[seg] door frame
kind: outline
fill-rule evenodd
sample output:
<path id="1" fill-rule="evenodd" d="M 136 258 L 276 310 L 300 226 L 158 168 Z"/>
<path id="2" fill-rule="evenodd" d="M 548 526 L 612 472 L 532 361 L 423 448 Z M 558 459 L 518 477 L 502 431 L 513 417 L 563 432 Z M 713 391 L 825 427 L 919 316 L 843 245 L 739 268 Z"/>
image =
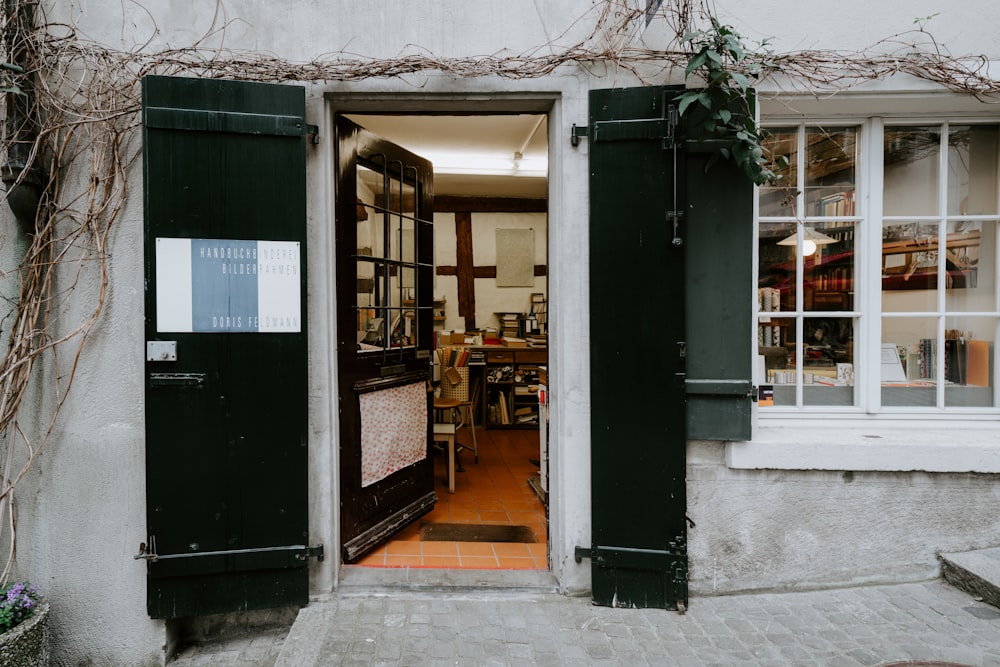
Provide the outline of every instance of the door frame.
<path id="1" fill-rule="evenodd" d="M 384 115 L 437 115 L 477 113 L 485 116 L 509 113 L 544 114 L 548 117 L 550 164 L 561 125 L 561 96 L 557 93 L 491 93 L 471 95 L 460 93 L 425 94 L 401 93 L 364 93 L 326 92 L 322 131 L 331 140 L 323 142 L 324 158 L 329 166 L 323 176 L 322 187 L 325 194 L 323 237 L 317 236 L 313 245 L 322 248 L 325 288 L 334 295 L 336 268 L 332 263 L 335 253 L 335 195 L 333 191 L 336 168 L 333 142 L 335 117 L 338 113 Z M 334 588 L 344 584 L 345 572 L 341 555 L 340 530 L 339 395 L 336 351 L 332 348 L 326 351 L 329 360 L 328 373 L 321 383 L 329 389 L 327 406 L 329 449 L 314 469 L 314 474 L 324 477 L 322 493 L 328 494 L 331 512 L 328 518 L 315 511 L 309 520 L 323 523 L 309 526 L 330 541 L 329 554 L 338 554 L 331 559 L 330 584 Z M 562 517 L 552 511 L 549 520 L 549 546 L 551 563 L 561 562 L 563 553 L 570 553 L 562 546 L 562 540 L 554 541 L 551 536 L 562 532 Z M 559 215 L 553 211 L 554 198 L 551 193 L 560 191 L 560 170 L 551 170 L 548 180 L 549 213 L 546 229 L 548 248 L 552 248 L 553 218 Z M 321 307 L 330 309 L 324 314 L 324 339 L 336 342 L 336 304 L 329 298 Z M 559 415 L 553 414 L 549 440 L 549 461 L 558 460 L 559 439 L 556 435 Z M 562 490 L 560 479 L 549 474 L 549 499 L 555 498 Z M 527 577 L 544 585 L 552 585 L 554 568 L 546 572 L 534 572 L 544 577 Z M 379 569 L 376 581 L 380 584 L 398 574 L 391 569 Z M 490 582 L 499 587 L 510 581 L 513 586 L 523 582 L 514 578 L 498 576 Z M 549 291 L 552 295 L 554 256 L 550 249 L 548 259 Z M 558 360 L 550 352 L 548 377 L 553 378 L 553 366 L 558 366 Z M 547 401 L 551 404 L 559 389 L 553 391 L 550 378 Z"/>

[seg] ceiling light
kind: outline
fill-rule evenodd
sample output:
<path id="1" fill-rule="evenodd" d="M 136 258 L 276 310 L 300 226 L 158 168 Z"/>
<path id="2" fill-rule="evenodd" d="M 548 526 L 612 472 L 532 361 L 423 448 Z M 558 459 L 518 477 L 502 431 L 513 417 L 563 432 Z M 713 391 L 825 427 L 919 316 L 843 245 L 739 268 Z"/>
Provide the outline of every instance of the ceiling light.
<path id="1" fill-rule="evenodd" d="M 425 151 L 421 154 L 433 163 L 434 173 L 494 176 L 547 177 L 547 158 L 526 157 L 517 152 L 507 156 L 496 154 L 472 153 L 437 153 Z"/>
<path id="2" fill-rule="evenodd" d="M 810 227 L 803 227 L 803 256 L 810 256 L 814 254 L 818 246 L 837 242 L 838 240 L 816 231 Z M 790 235 L 777 243 L 777 245 L 788 246 L 797 246 L 798 242 L 798 236 L 797 232 Z"/>

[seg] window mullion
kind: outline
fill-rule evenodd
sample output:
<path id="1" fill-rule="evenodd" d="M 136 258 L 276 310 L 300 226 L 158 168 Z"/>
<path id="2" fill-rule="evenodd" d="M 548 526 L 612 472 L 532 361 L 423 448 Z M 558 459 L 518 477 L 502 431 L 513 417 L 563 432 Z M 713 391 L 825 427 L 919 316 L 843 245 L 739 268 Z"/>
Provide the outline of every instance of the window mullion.
<path id="1" fill-rule="evenodd" d="M 947 278 L 946 261 L 948 198 L 950 129 L 949 122 L 942 123 L 939 152 L 938 207 L 937 271 L 938 275 L 936 295 L 937 305 L 935 336 L 938 353 L 935 359 L 935 376 L 937 380 L 935 385 L 936 405 L 939 409 L 945 407 L 945 375 L 944 371 L 945 359 L 944 333 L 945 329 L 946 291 Z"/>
<path id="2" fill-rule="evenodd" d="M 798 129 L 797 152 L 797 181 L 796 206 L 795 210 L 797 242 L 795 256 L 796 295 L 795 314 L 796 341 L 795 360 L 795 406 L 801 409 L 804 404 L 804 376 L 805 330 L 803 317 L 805 301 L 803 241 L 804 224 L 806 212 L 805 204 L 806 164 L 807 155 L 806 144 L 806 125 L 800 124 Z"/>
<path id="3" fill-rule="evenodd" d="M 859 383 L 859 404 L 863 412 L 878 413 L 881 409 L 881 306 L 882 302 L 881 285 L 881 252 L 883 201 L 883 156 L 884 124 L 882 118 L 873 118 L 867 125 L 868 131 L 862 141 L 861 170 L 865 191 L 863 201 L 862 242 L 857 249 L 858 255 L 857 267 L 859 284 L 855 291 L 855 298 L 859 305 L 858 329 L 860 353 L 859 360 L 863 373 L 856 373 L 856 380 L 863 378 Z"/>

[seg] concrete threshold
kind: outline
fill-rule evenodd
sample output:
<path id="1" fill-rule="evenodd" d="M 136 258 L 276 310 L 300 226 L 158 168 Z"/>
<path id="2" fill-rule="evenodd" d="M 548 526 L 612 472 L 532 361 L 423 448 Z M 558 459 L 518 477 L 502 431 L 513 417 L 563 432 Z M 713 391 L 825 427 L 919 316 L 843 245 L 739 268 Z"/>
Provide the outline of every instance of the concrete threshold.
<path id="1" fill-rule="evenodd" d="M 407 592 L 420 593 L 494 593 L 501 595 L 520 593 L 545 595 L 559 592 L 557 581 L 552 572 L 533 570 L 463 570 L 420 568 L 375 568 L 346 566 L 341 571 L 340 584 L 333 595 L 339 596 L 370 595 L 384 593 L 398 594 Z"/>
<path id="2" fill-rule="evenodd" d="M 942 573 L 945 580 L 961 590 L 995 607 L 1000 608 L 1000 547 L 996 547 L 965 552 L 938 554 L 942 564 Z"/>

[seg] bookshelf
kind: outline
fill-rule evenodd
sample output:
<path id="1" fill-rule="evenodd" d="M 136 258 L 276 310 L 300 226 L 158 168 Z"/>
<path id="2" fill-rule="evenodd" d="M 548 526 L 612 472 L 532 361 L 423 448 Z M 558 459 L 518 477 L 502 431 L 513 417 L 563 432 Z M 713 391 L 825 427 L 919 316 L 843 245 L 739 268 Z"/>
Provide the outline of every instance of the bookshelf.
<path id="1" fill-rule="evenodd" d="M 538 390 L 541 368 L 547 362 L 547 351 L 543 349 L 521 348 L 511 349 L 486 350 L 485 381 L 486 390 L 483 394 L 483 410 L 486 428 L 539 428 Z"/>

